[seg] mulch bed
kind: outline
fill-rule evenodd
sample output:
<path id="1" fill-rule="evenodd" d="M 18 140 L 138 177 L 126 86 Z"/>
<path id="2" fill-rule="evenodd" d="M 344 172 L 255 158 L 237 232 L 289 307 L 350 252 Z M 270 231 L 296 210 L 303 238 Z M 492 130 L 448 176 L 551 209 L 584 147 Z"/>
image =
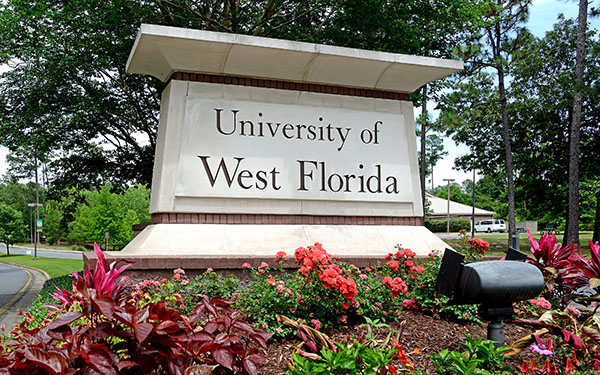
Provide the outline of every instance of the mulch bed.
<path id="1" fill-rule="evenodd" d="M 418 312 L 408 311 L 402 311 L 400 317 L 401 321 L 405 321 L 402 335 L 399 341 L 403 346 L 409 358 L 417 369 L 427 370 L 431 374 L 435 374 L 435 369 L 429 355 L 440 351 L 444 349 L 462 351 L 460 345 L 464 340 L 464 333 L 476 338 L 487 338 L 487 325 L 480 326 L 469 324 L 463 324 L 445 321 L 428 316 Z M 286 340 L 272 341 L 269 345 L 266 355 L 268 359 L 261 368 L 261 373 L 268 375 L 285 373 L 285 367 L 291 356 L 291 347 L 300 341 L 294 337 Z M 326 331 L 329 336 L 336 341 L 342 341 L 348 335 L 358 337 L 366 330 L 360 323 L 355 325 L 342 326 Z M 505 345 L 507 346 L 518 339 L 533 332 L 531 329 L 511 324 L 505 324 Z M 372 329 L 376 339 L 382 342 L 387 338 L 390 329 L 400 331 L 402 327 L 402 322 L 391 322 L 388 327 Z M 531 359 L 529 353 L 524 352 L 514 358 L 510 358 L 504 363 L 513 368 L 518 368 L 525 359 Z"/>

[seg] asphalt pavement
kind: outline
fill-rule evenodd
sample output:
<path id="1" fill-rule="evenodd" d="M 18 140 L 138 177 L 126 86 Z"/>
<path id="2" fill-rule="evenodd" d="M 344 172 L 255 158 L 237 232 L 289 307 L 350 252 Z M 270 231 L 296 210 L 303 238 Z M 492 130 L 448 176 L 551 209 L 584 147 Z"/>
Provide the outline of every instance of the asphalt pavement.
<path id="1" fill-rule="evenodd" d="M 37 248 L 37 256 L 42 257 L 50 258 L 67 259 L 83 259 L 81 251 L 59 250 L 53 250 L 43 249 Z M 34 249 L 32 244 L 32 247 L 25 247 L 11 246 L 10 251 L 11 254 L 29 255 L 34 255 Z M 0 252 L 6 253 L 6 247 L 3 243 L 0 247 Z"/>
<path id="2" fill-rule="evenodd" d="M 0 325 L 5 325 L 5 332 L 0 332 L 0 334 L 9 332 L 22 318 L 18 313 L 20 310 L 27 311 L 43 286 L 44 282 L 49 278 L 48 274 L 43 271 L 28 267 L 18 266 L 1 262 L 0 263 Z"/>

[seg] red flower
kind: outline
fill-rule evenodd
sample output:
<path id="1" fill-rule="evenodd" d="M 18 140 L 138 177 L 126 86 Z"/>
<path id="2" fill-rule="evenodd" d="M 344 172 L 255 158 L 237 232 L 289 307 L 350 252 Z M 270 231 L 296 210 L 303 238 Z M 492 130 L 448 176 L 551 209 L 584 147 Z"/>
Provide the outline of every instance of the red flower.
<path id="1" fill-rule="evenodd" d="M 393 271 L 397 271 L 397 270 L 399 266 L 399 262 L 394 260 L 390 261 L 385 264 L 388 265 Z"/>
<path id="2" fill-rule="evenodd" d="M 411 371 L 412 373 L 413 368 L 412 364 L 408 358 L 404 350 L 402 345 L 398 344 L 398 343 L 394 338 L 394 345 L 396 349 L 398 349 L 396 356 L 404 365 L 408 367 L 409 371 Z"/>
<path id="3" fill-rule="evenodd" d="M 248 269 L 252 268 L 250 264 L 249 263 L 245 263 L 241 266 L 243 267 L 241 268 Z"/>
<path id="4" fill-rule="evenodd" d="M 346 302 L 347 303 L 345 303 L 341 306 L 345 309 L 349 309 L 350 308 L 350 304 Z"/>
<path id="5" fill-rule="evenodd" d="M 343 296 L 347 299 L 351 301 L 353 301 L 354 298 L 358 293 L 355 281 L 351 278 L 343 279 L 342 277 L 342 281 L 340 287 L 340 291 Z"/>
<path id="6" fill-rule="evenodd" d="M 391 277 L 387 276 L 386 276 L 383 281 L 383 285 L 387 285 L 388 289 L 392 290 L 392 297 L 396 297 L 400 295 L 400 293 L 405 294 L 408 290 L 408 289 L 406 285 L 401 278 L 397 277 L 393 279 Z"/>
<path id="7" fill-rule="evenodd" d="M 415 257 L 416 255 L 416 253 L 410 249 L 405 249 L 404 252 L 406 256 L 410 258 L 411 257 Z"/>

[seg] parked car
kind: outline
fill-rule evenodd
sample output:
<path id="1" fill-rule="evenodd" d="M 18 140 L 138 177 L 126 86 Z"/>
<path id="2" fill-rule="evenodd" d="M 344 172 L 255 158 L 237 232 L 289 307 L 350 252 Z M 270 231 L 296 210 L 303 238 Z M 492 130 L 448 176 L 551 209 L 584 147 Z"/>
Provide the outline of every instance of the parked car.
<path id="1" fill-rule="evenodd" d="M 502 233 L 506 231 L 506 225 L 504 220 L 500 219 L 491 219 L 487 220 L 481 220 L 475 224 L 475 232 L 485 232 L 489 233 L 494 232 L 498 232 Z"/>

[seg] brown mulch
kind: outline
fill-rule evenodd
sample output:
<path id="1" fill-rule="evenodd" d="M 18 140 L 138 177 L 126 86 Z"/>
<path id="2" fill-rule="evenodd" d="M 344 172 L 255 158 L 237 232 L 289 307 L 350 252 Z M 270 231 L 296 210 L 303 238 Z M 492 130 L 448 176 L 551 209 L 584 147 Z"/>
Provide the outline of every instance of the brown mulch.
<path id="1" fill-rule="evenodd" d="M 428 316 L 418 312 L 408 311 L 402 311 L 400 319 L 405 322 L 403 332 L 399 342 L 404 348 L 415 368 L 426 370 L 431 374 L 435 374 L 435 369 L 429 355 L 440 351 L 444 349 L 461 351 L 460 343 L 464 342 L 464 333 L 476 338 L 486 338 L 487 332 L 487 324 L 480 326 L 469 324 L 463 324 L 445 321 Z M 270 342 L 266 355 L 268 359 L 261 368 L 261 374 L 272 375 L 285 373 L 286 364 L 291 358 L 291 347 L 299 342 L 298 338 L 293 337 L 288 339 Z M 325 331 L 335 341 L 343 341 L 347 335 L 357 337 L 366 331 L 362 324 L 354 324 Z M 507 346 L 518 339 L 533 332 L 531 329 L 510 324 L 505 324 L 505 345 Z M 388 327 L 373 329 L 376 340 L 383 342 L 388 335 L 390 328 L 400 332 L 402 326 L 401 322 L 391 322 Z M 528 353 L 524 352 L 514 358 L 510 358 L 504 363 L 513 368 L 518 368 L 525 359 L 530 359 Z"/>

